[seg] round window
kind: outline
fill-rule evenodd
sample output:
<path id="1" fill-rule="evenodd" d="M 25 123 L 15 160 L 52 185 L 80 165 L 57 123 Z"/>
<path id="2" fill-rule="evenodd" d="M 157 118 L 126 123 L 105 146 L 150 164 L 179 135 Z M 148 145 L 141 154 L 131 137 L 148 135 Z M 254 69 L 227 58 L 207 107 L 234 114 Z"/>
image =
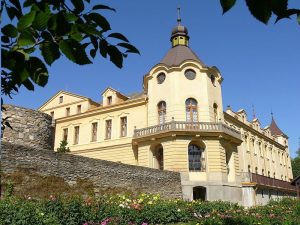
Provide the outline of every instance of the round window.
<path id="1" fill-rule="evenodd" d="M 185 77 L 190 80 L 194 80 L 196 76 L 196 72 L 194 70 L 190 69 L 189 69 L 185 71 Z"/>
<path id="2" fill-rule="evenodd" d="M 157 77 L 157 81 L 159 85 L 160 84 L 164 82 L 165 78 L 166 77 L 164 73 L 159 73 Z"/>

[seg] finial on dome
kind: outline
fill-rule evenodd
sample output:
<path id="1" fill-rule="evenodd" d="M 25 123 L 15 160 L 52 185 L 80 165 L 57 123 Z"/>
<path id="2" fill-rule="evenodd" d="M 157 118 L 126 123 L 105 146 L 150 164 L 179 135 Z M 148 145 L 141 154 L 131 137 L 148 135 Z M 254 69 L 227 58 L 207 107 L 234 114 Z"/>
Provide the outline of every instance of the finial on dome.
<path id="1" fill-rule="evenodd" d="M 181 10 L 179 6 L 177 9 L 177 18 L 178 26 L 182 25 L 181 24 L 181 20 L 180 11 Z"/>
<path id="2" fill-rule="evenodd" d="M 180 45 L 188 46 L 188 39 L 189 41 L 188 31 L 186 27 L 182 25 L 181 24 L 181 9 L 179 6 L 177 9 L 177 26 L 176 26 L 173 28 L 171 37 L 172 47 L 174 47 Z"/>

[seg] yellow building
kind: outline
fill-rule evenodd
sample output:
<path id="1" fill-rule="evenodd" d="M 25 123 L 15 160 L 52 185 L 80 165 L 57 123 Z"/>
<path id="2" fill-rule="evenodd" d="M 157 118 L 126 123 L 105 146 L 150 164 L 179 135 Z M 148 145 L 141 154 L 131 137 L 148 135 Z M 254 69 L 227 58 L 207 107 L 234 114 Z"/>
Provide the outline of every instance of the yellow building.
<path id="1" fill-rule="evenodd" d="M 205 65 L 189 47 L 188 43 L 189 39 L 187 28 L 181 25 L 179 20 L 177 25 L 172 31 L 171 41 L 172 46 L 162 61 L 154 66 L 143 78 L 143 93 L 127 96 L 109 87 L 102 94 L 103 99 L 102 103 L 97 103 L 86 97 L 63 91 L 59 92 L 38 109 L 49 114 L 54 118 L 56 126 L 55 139 L 55 149 L 59 147 L 61 141 L 66 139 L 72 154 L 164 170 L 179 171 L 181 175 L 183 194 L 185 199 L 228 200 L 240 203 L 247 206 L 266 203 L 270 198 L 274 198 L 284 195 L 291 195 L 293 191 L 288 182 L 292 179 L 291 164 L 288 146 L 288 138 L 278 127 L 273 119 L 269 127 L 261 128 L 258 118 L 250 122 L 244 109 L 234 112 L 230 107 L 223 111 L 221 86 L 223 79 L 217 67 Z"/>

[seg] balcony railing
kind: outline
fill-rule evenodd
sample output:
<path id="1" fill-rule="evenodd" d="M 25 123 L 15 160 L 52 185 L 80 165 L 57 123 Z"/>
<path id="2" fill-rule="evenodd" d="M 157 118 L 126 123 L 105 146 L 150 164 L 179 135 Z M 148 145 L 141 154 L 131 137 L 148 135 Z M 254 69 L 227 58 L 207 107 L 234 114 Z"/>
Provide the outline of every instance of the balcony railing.
<path id="1" fill-rule="evenodd" d="M 169 122 L 157 125 L 139 129 L 135 129 L 134 132 L 134 137 L 142 137 L 152 135 L 169 131 L 185 131 L 206 132 L 214 132 L 218 133 L 223 132 L 238 139 L 241 139 L 241 133 L 237 130 L 223 123 L 219 122 L 215 123 L 211 122 L 194 122 L 176 121 L 172 121 L 170 122 Z"/>
<path id="2" fill-rule="evenodd" d="M 253 173 L 245 172 L 247 173 L 243 173 L 242 177 L 242 181 L 247 182 L 253 182 L 258 184 L 256 185 L 280 189 L 285 189 L 289 190 L 296 191 L 296 187 L 291 185 L 290 182 L 285 181 L 269 177 Z"/>

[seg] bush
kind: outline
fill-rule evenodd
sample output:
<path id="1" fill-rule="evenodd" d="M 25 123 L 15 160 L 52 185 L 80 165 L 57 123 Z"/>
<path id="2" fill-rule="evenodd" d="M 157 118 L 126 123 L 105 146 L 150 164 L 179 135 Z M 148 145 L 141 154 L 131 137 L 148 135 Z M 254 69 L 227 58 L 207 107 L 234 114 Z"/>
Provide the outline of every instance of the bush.
<path id="1" fill-rule="evenodd" d="M 60 147 L 58 149 L 57 147 L 57 152 L 62 153 L 70 152 L 70 150 L 68 146 L 67 148 L 68 142 L 66 140 L 62 140 L 60 143 Z"/>
<path id="2" fill-rule="evenodd" d="M 84 199 L 80 197 L 62 198 L 57 198 L 51 195 L 49 199 L 39 200 L 35 200 L 28 196 L 24 199 L 13 197 L 6 197 L 0 201 L 0 224 L 7 225 L 21 224 L 50 225 L 115 225 L 133 225 L 166 224 L 183 223 L 187 225 L 247 225 L 251 224 L 256 225 L 260 224 L 267 225 L 296 225 L 300 224 L 300 201 L 292 199 L 283 199 L 280 201 L 272 201 L 268 205 L 254 207 L 247 209 L 232 203 L 219 201 L 209 202 L 174 200 L 163 200 L 157 195 L 151 195 L 143 194 L 136 197 L 126 195 L 104 196 L 97 198 L 88 198 Z"/>

